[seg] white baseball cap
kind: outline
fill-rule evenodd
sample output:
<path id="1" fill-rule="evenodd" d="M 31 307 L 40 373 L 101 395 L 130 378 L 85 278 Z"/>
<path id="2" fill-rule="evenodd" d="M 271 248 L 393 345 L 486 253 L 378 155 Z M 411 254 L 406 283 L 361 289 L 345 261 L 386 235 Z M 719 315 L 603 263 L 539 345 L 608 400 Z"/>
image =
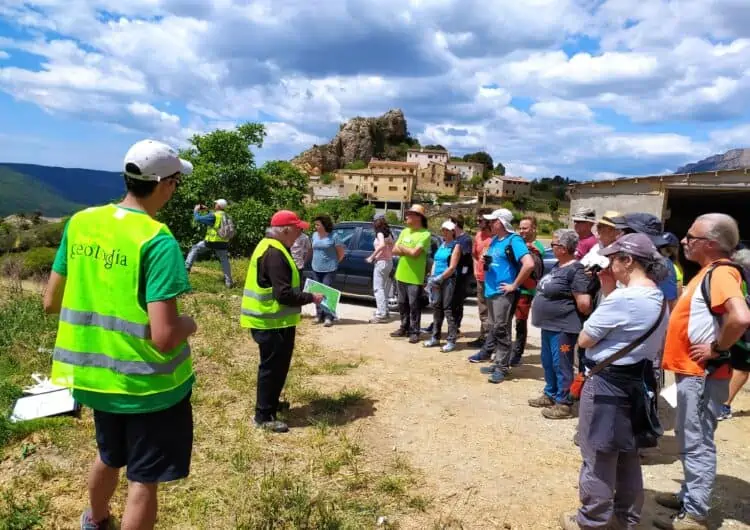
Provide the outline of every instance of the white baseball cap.
<path id="1" fill-rule="evenodd" d="M 441 229 L 446 229 L 451 231 L 455 230 L 456 226 L 451 220 L 447 220 L 441 224 Z"/>
<path id="2" fill-rule="evenodd" d="M 123 165 L 125 175 L 133 179 L 158 182 L 177 173 L 188 175 L 192 173 L 193 167 L 189 161 L 179 158 L 177 151 L 168 145 L 154 140 L 143 140 L 136 143 L 130 148 L 125 156 Z"/>
<path id="3" fill-rule="evenodd" d="M 213 203 L 216 205 L 222 208 L 226 208 L 228 203 L 227 202 L 225 199 L 218 199 Z"/>
<path id="4" fill-rule="evenodd" d="M 484 219 L 492 221 L 497 220 L 501 221 L 506 231 L 510 232 L 514 232 L 514 229 L 512 225 L 513 215 L 511 211 L 507 209 L 496 209 L 491 214 L 483 215 Z"/>

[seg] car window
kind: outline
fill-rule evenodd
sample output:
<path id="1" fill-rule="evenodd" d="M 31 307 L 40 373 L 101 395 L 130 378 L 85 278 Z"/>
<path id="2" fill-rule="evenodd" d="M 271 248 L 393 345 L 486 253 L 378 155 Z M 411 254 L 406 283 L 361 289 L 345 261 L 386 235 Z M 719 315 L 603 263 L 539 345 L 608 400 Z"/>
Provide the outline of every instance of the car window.
<path id="1" fill-rule="evenodd" d="M 336 227 L 332 232 L 333 238 L 336 244 L 344 246 L 348 248 L 351 240 L 356 230 L 356 227 Z"/>
<path id="2" fill-rule="evenodd" d="M 357 251 L 358 250 L 374 252 L 374 247 L 375 233 L 373 229 L 368 228 L 364 228 L 361 232 L 357 247 Z"/>

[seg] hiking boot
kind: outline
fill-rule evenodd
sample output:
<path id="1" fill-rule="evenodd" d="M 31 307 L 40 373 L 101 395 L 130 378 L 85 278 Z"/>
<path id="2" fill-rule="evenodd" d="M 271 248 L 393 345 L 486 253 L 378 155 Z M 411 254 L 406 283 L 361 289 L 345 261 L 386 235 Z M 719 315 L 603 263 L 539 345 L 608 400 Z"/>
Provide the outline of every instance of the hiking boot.
<path id="1" fill-rule="evenodd" d="M 560 526 L 563 530 L 579 530 L 580 527 L 577 521 L 577 512 L 569 512 L 567 513 L 561 514 L 559 522 Z"/>
<path id="2" fill-rule="evenodd" d="M 661 517 L 654 518 L 653 525 L 663 530 L 708 530 L 707 520 L 699 518 L 682 511 L 669 518 Z"/>
<path id="3" fill-rule="evenodd" d="M 485 339 L 481 337 L 467 343 L 467 347 L 468 346 L 472 348 L 481 348 L 485 343 Z"/>
<path id="4" fill-rule="evenodd" d="M 720 421 L 730 419 L 732 418 L 732 413 L 731 406 L 727 405 L 723 405 L 722 404 L 720 413 L 717 418 Z"/>
<path id="5" fill-rule="evenodd" d="M 480 367 L 480 373 L 486 375 L 493 374 L 497 367 L 495 364 L 490 364 L 492 365 Z"/>
<path id="6" fill-rule="evenodd" d="M 409 341 L 407 341 L 411 344 L 415 344 L 419 343 L 420 339 L 419 335 L 415 334 L 411 335 L 410 334 Z"/>
<path id="7" fill-rule="evenodd" d="M 510 366 L 516 367 L 522 364 L 522 356 L 519 354 L 514 354 L 510 361 Z"/>
<path id="8" fill-rule="evenodd" d="M 505 374 L 501 369 L 497 368 L 489 375 L 488 382 L 495 384 L 497 384 L 502 383 L 505 379 Z"/>
<path id="9" fill-rule="evenodd" d="M 550 419 L 568 419 L 573 418 L 572 408 L 570 405 L 559 403 L 555 403 L 552 407 L 542 410 L 542 414 L 545 418 Z"/>
<path id="10" fill-rule="evenodd" d="M 441 348 L 442 352 L 447 353 L 454 351 L 456 348 L 456 343 L 454 342 L 448 342 Z"/>
<path id="11" fill-rule="evenodd" d="M 325 318 L 324 323 L 324 327 L 331 327 L 333 324 L 333 319 L 329 317 L 330 318 Z"/>
<path id="12" fill-rule="evenodd" d="M 554 400 L 545 394 L 542 394 L 540 397 L 528 400 L 529 406 L 536 408 L 546 408 L 554 406 L 555 402 Z"/>
<path id="13" fill-rule="evenodd" d="M 92 519 L 91 515 L 91 511 L 88 509 L 82 513 L 80 520 L 80 530 L 109 530 L 112 526 L 111 522 L 111 517 L 108 517 L 102 521 L 96 522 Z"/>
<path id="14" fill-rule="evenodd" d="M 281 421 L 277 420 L 260 421 L 253 419 L 255 427 L 269 432 L 278 433 L 285 433 L 289 431 L 289 428 L 287 424 Z"/>
<path id="15" fill-rule="evenodd" d="M 388 323 L 390 320 L 388 317 L 384 316 L 374 315 L 369 321 L 369 323 L 380 324 L 384 323 Z"/>
<path id="16" fill-rule="evenodd" d="M 475 354 L 468 357 L 468 361 L 471 363 L 481 363 L 489 361 L 490 357 L 487 353 L 481 350 Z"/>
<path id="17" fill-rule="evenodd" d="M 683 507 L 683 504 L 678 494 L 670 493 L 658 493 L 655 497 L 655 502 L 664 507 L 677 511 L 681 511 Z"/>
<path id="18" fill-rule="evenodd" d="M 424 341 L 423 345 L 425 348 L 429 348 L 436 347 L 439 345 L 439 340 L 434 337 L 431 337 L 431 338 L 425 341 Z"/>
<path id="19" fill-rule="evenodd" d="M 400 338 L 405 337 L 408 335 L 408 331 L 402 328 L 399 328 L 399 329 L 395 331 L 390 333 L 390 337 L 396 338 Z"/>

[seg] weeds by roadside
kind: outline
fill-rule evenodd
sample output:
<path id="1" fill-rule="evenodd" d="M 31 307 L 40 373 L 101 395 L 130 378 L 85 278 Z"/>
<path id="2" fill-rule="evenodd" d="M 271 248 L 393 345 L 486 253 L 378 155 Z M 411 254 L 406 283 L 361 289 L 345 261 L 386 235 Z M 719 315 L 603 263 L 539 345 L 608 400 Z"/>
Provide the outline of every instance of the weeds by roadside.
<path id="1" fill-rule="evenodd" d="M 356 369 L 366 360 L 342 358 L 338 352 L 325 351 L 307 336 L 305 326 L 300 326 L 292 369 L 284 397 L 293 403 L 286 420 L 294 427 L 289 435 L 277 436 L 254 429 L 251 424 L 257 366 L 257 348 L 246 331 L 237 326 L 240 298 L 217 282 L 217 293 L 198 291 L 180 301 L 182 309 L 196 317 L 200 331 L 192 342 L 197 379 L 193 394 L 195 440 L 191 475 L 187 480 L 166 484 L 160 488 L 160 528 L 189 529 L 354 529 L 374 527 L 379 516 L 396 521 L 405 514 L 428 510 L 431 501 L 418 494 L 420 475 L 399 457 L 385 460 L 369 453 L 359 440 L 356 420 L 374 414 L 374 402 L 367 388 L 347 386 L 346 374 Z M 96 450 L 90 411 L 85 411 L 81 419 L 59 418 L 14 424 L 0 418 L 0 443 L 5 435 L 4 459 L 0 461 L 0 524 L 0 530 L 71 527 L 86 504 L 85 475 Z M 0 306 L 0 406 L 6 411 L 32 371 L 49 372 L 49 353 L 38 353 L 38 347 L 52 347 L 57 319 L 43 314 L 38 295 L 25 295 Z M 112 505 L 118 517 L 125 490 L 121 486 Z M 37 496 L 18 496 L 17 492 L 34 492 Z M 393 528 L 398 524 L 388 522 L 384 527 Z"/>

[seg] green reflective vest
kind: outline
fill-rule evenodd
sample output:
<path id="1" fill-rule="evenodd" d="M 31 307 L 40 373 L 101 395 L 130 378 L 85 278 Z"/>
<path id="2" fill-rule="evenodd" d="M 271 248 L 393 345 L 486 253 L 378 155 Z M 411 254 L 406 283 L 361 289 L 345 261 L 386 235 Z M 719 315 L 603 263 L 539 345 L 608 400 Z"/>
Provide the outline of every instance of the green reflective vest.
<path id="1" fill-rule="evenodd" d="M 139 283 L 141 279 L 141 252 L 144 245 L 160 234 L 171 234 L 167 227 L 146 215 L 109 205 L 84 210 L 72 216 L 67 229 L 67 275 L 54 353 L 51 380 L 58 385 L 95 392 L 139 396 L 159 393 L 177 388 L 192 376 L 193 371 L 189 345 L 185 341 L 167 353 L 160 352 L 152 343 L 148 313 L 138 302 Z"/>
<path id="2" fill-rule="evenodd" d="M 278 329 L 296 326 L 301 322 L 301 307 L 293 307 L 282 305 L 273 298 L 272 287 L 265 288 L 260 286 L 257 280 L 259 259 L 265 254 L 269 247 L 273 247 L 281 251 L 287 260 L 292 271 L 292 288 L 298 290 L 300 286 L 300 277 L 299 272 L 288 250 L 278 240 L 270 238 L 264 238 L 256 247 L 251 257 L 242 300 L 240 324 L 243 328 L 260 329 Z"/>
<path id="3" fill-rule="evenodd" d="M 228 242 L 229 240 L 220 236 L 218 232 L 219 227 L 221 226 L 221 222 L 226 212 L 220 211 L 214 211 L 215 221 L 213 225 L 208 227 L 206 234 L 205 241 L 210 242 Z"/>

